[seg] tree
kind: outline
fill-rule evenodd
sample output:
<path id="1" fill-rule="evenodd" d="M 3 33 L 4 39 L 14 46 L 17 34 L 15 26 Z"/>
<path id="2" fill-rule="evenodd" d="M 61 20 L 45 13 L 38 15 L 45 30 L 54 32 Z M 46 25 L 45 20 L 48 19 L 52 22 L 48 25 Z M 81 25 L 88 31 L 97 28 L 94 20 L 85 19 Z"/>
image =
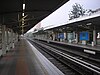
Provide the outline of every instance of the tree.
<path id="1" fill-rule="evenodd" d="M 38 30 L 36 29 L 34 29 L 34 32 Z"/>
<path id="2" fill-rule="evenodd" d="M 81 16 L 85 15 L 86 11 L 87 10 L 83 9 L 83 7 L 79 4 L 75 3 L 72 7 L 73 8 L 71 12 L 70 10 L 69 16 L 69 20 L 71 20 L 75 18 L 77 18 Z"/>
<path id="3" fill-rule="evenodd" d="M 99 11 L 99 9 L 95 10 L 90 9 L 87 11 L 88 15 L 90 15 Z"/>

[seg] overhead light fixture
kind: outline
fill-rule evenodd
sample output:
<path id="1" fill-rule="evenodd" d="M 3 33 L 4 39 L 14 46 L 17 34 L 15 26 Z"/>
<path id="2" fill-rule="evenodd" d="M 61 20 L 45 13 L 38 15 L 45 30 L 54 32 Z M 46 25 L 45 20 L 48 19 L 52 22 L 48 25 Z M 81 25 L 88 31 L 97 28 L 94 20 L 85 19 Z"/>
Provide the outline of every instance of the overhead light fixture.
<path id="1" fill-rule="evenodd" d="M 22 23 L 22 26 L 24 26 L 24 23 Z"/>
<path id="2" fill-rule="evenodd" d="M 22 17 L 23 16 L 26 14 L 22 13 Z"/>
<path id="3" fill-rule="evenodd" d="M 67 27 L 68 30 L 70 27 Z"/>
<path id="4" fill-rule="evenodd" d="M 92 25 L 92 23 L 88 23 L 85 25 L 89 25 L 87 26 Z"/>
<path id="5" fill-rule="evenodd" d="M 82 27 L 82 25 L 77 25 L 80 27 Z"/>
<path id="6" fill-rule="evenodd" d="M 23 4 L 23 10 L 25 10 L 25 4 Z"/>

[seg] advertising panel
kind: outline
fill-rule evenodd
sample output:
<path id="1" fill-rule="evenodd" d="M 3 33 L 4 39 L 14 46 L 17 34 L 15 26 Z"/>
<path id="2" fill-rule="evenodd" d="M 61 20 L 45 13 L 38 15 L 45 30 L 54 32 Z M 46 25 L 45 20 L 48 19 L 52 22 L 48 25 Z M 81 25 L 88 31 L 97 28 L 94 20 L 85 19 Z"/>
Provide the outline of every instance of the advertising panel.
<path id="1" fill-rule="evenodd" d="M 80 32 L 80 40 L 84 40 L 88 41 L 89 39 L 89 33 L 87 32 Z"/>
<path id="2" fill-rule="evenodd" d="M 58 38 L 60 39 L 64 39 L 64 33 L 60 33 L 59 35 L 58 33 Z"/>

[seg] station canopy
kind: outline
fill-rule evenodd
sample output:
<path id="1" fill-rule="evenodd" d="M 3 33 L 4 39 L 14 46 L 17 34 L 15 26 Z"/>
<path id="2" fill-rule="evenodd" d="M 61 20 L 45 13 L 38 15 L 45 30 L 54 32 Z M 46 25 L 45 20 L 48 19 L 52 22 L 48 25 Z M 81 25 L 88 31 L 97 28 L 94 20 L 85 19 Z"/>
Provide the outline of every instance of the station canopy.
<path id="1" fill-rule="evenodd" d="M 0 25 L 5 25 L 9 28 L 13 29 L 13 31 L 19 33 L 17 34 L 21 34 L 22 33 L 22 29 L 24 34 L 25 33 L 30 29 L 33 27 L 39 22 L 49 15 L 65 3 L 69 1 L 67 0 L 0 0 Z"/>

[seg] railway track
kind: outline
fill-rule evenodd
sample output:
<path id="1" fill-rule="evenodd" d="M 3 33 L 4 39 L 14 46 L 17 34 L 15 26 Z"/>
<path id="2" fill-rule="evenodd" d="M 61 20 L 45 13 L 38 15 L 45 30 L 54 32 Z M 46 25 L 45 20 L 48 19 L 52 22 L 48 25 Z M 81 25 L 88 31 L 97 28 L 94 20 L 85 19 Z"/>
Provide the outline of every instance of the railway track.
<path id="1" fill-rule="evenodd" d="M 47 45 L 56 49 L 63 52 L 68 54 L 72 56 L 87 62 L 95 65 L 99 67 L 100 67 L 100 63 L 99 65 L 100 61 L 100 59 L 98 59 L 94 58 L 89 55 L 85 53 L 81 52 L 78 51 L 73 49 L 74 50 L 70 49 L 67 49 L 67 47 L 58 46 L 58 45 L 45 42 L 40 41 L 36 41 L 41 43 Z"/>
<path id="2" fill-rule="evenodd" d="M 85 60 L 85 57 L 84 57 L 77 55 L 74 53 L 66 51 L 64 48 L 60 48 L 60 47 L 45 43 L 46 42 L 39 42 L 41 41 L 33 40 L 35 41 L 30 41 L 34 43 L 34 44 L 37 48 L 42 50 L 43 52 L 41 53 L 45 52 L 50 55 L 54 57 L 53 58 L 57 59 L 58 61 L 64 64 L 64 66 L 63 67 L 68 69 L 63 69 L 66 70 L 66 74 L 64 75 L 99 75 L 100 73 L 100 68 L 97 66 L 93 64 L 89 63 L 90 62 L 86 60 L 88 59 Z M 73 74 L 70 74 L 71 72 Z M 68 72 L 69 74 L 67 74 Z"/>

